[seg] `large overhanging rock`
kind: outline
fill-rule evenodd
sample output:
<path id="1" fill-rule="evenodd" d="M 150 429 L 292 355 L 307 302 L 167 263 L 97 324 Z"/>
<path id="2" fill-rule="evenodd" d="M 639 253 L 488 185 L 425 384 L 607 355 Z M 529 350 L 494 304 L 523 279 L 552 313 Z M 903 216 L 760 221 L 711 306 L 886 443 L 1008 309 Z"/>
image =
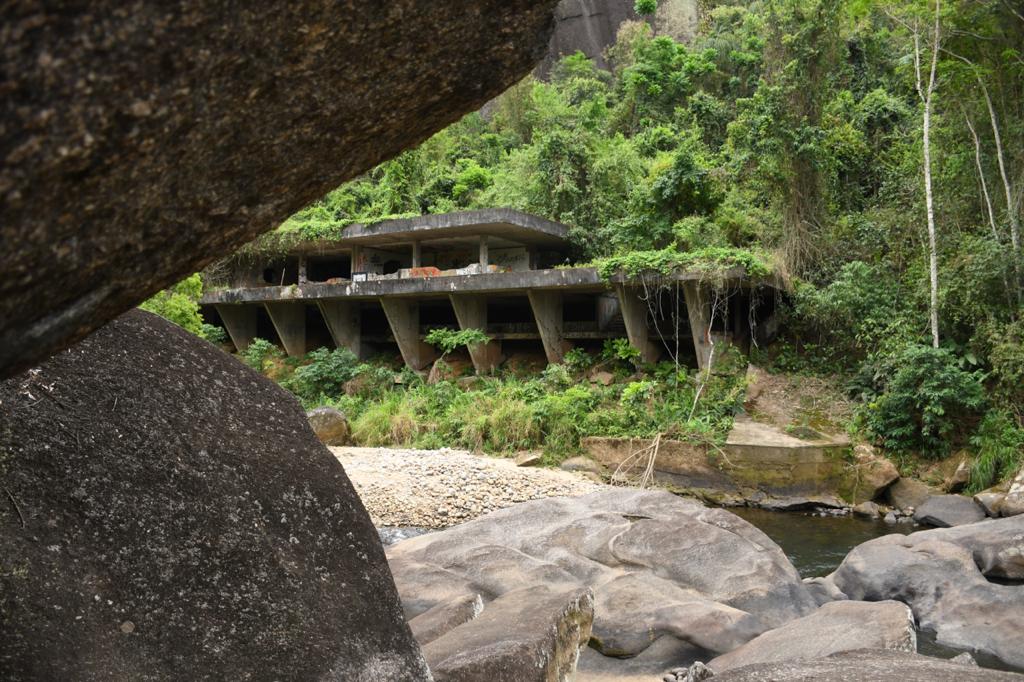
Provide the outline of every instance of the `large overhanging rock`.
<path id="1" fill-rule="evenodd" d="M 430 679 L 405 620 L 375 529 L 340 464 L 315 437 L 293 396 L 208 343 L 151 314 L 135 310 L 34 370 L 0 383 L 0 643 L 0 676 L 5 680 L 326 680 L 369 682 Z"/>
<path id="2" fill-rule="evenodd" d="M 91 3 L 25 3 L 5 8 L 0 37 L 4 53 L 0 84 L 0 241 L 4 250 L 4 275 L 0 282 L 0 379 L 73 342 L 148 296 L 246 243 L 337 185 L 409 147 L 492 98 L 531 70 L 545 53 L 556 0 L 483 0 L 469 4 L 420 0 L 273 3 L 143 2 L 129 4 L 103 0 Z"/>

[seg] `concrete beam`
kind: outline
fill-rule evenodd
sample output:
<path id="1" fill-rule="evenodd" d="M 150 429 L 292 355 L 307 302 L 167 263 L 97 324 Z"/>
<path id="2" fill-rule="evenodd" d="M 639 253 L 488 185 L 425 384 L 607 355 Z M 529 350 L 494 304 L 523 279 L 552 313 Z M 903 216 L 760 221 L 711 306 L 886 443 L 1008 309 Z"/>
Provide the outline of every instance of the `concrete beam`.
<path id="1" fill-rule="evenodd" d="M 353 301 L 319 300 L 317 304 L 337 348 L 347 348 L 359 358 L 361 357 L 361 314 L 360 303 Z"/>
<path id="2" fill-rule="evenodd" d="M 702 287 L 696 282 L 683 282 L 683 289 L 689 322 L 699 370 L 708 369 L 712 360 L 711 355 L 712 345 L 710 332 L 711 312 L 710 293 L 706 287 Z"/>
<path id="3" fill-rule="evenodd" d="M 411 368 L 417 371 L 421 370 L 435 360 L 437 354 L 434 349 L 420 339 L 419 304 L 414 300 L 394 298 L 381 298 L 380 301 L 405 363 Z"/>
<path id="4" fill-rule="evenodd" d="M 289 356 L 298 357 L 305 355 L 306 347 L 305 305 L 300 302 L 289 302 L 277 301 L 264 304 L 275 329 L 284 346 L 286 352 Z"/>
<path id="5" fill-rule="evenodd" d="M 487 302 L 485 297 L 477 295 L 451 294 L 449 297 L 461 329 L 479 329 L 486 332 L 487 328 Z M 492 372 L 503 359 L 501 352 L 501 345 L 499 341 L 493 340 L 486 344 L 476 344 L 469 346 L 468 350 L 476 372 L 480 374 Z"/>
<path id="6" fill-rule="evenodd" d="M 657 345 L 650 340 L 648 322 L 648 306 L 646 301 L 642 300 L 639 293 L 635 288 L 617 284 L 615 287 L 628 337 L 631 345 L 640 351 L 642 361 L 649 363 L 656 362 L 660 355 L 660 350 Z"/>
<path id="7" fill-rule="evenodd" d="M 563 304 L 563 298 L 561 293 L 556 291 L 528 291 L 528 297 L 549 364 L 558 364 L 563 362 L 565 353 L 572 345 L 564 339 Z"/>
<path id="8" fill-rule="evenodd" d="M 256 305 L 224 304 L 219 304 L 215 307 L 237 352 L 244 351 L 257 336 L 257 319 L 258 310 Z"/>

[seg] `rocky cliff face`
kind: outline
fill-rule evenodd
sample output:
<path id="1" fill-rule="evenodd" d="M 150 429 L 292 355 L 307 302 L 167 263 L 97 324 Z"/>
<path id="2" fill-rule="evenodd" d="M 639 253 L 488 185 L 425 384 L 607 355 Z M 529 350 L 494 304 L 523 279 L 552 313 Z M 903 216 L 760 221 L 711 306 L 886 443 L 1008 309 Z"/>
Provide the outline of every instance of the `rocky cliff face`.
<path id="1" fill-rule="evenodd" d="M 68 345 L 150 295 L 237 248 L 349 178 L 415 144 L 490 99 L 529 72 L 546 52 L 556 0 L 482 0 L 469 4 L 423 0 L 263 3 L 142 0 L 131 4 L 102 0 L 90 3 L 16 3 L 5 7 L 0 34 L 4 62 L 0 66 L 0 233 L 5 270 L 0 282 L 0 377 L 9 375 Z"/>
<path id="2" fill-rule="evenodd" d="M 603 54 L 606 48 L 614 43 L 618 29 L 624 21 L 640 19 L 633 10 L 634 0 L 560 0 L 556 10 L 556 26 L 552 36 L 547 55 L 538 69 L 538 75 L 546 76 L 554 64 L 560 57 L 580 51 L 596 61 L 599 66 L 607 67 Z M 684 41 L 691 37 L 697 26 L 697 8 L 695 0 L 662 0 L 652 23 L 657 32 Z"/>

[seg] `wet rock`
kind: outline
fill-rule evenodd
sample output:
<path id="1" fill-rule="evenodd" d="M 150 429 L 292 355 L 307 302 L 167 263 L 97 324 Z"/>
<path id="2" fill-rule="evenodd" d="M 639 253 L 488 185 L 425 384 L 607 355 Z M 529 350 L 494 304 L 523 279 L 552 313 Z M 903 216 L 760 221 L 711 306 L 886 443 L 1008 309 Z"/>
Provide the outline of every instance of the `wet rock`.
<path id="1" fill-rule="evenodd" d="M 341 466 L 313 434 L 295 397 L 208 343 L 149 312 L 132 311 L 33 370 L 0 383 L 0 434 L 4 487 L 18 504 L 24 523 L 8 508 L 0 518 L 0 587 L 5 609 L 0 651 L 4 680 L 215 679 L 429 680 L 429 674 L 407 626 L 375 529 Z"/>
<path id="2" fill-rule="evenodd" d="M 536 585 L 508 593 L 486 604 L 480 615 L 424 646 L 423 651 L 436 682 L 561 682 L 573 679 L 581 651 L 587 644 L 594 612 L 593 597 L 589 590 Z"/>
<path id="3" fill-rule="evenodd" d="M 908 536 L 890 535 L 867 542 L 852 550 L 832 576 L 836 586 L 853 600 L 875 601 L 894 599 L 911 606 L 920 628 L 934 630 L 938 643 L 957 648 L 982 651 L 993 655 L 1012 665 L 1024 666 L 1024 592 L 1018 587 L 995 584 L 987 580 L 976 563 L 972 551 L 956 543 L 950 532 L 962 529 L 919 532 Z M 988 524 L 1007 523 L 1008 518 L 961 527 L 965 530 Z"/>
<path id="4" fill-rule="evenodd" d="M 340 411 L 331 407 L 319 407 L 306 412 L 307 419 L 316 436 L 326 445 L 339 446 L 347 445 L 351 438 L 351 431 L 346 416 Z"/>
<path id="5" fill-rule="evenodd" d="M 968 667 L 940 659 L 910 653 L 879 650 L 864 650 L 853 652 L 844 652 L 823 658 L 779 663 L 757 664 L 734 669 L 713 677 L 714 682 L 845 682 L 878 682 L 882 680 L 898 680 L 902 682 L 1023 682 L 1024 675 Z"/>
<path id="6" fill-rule="evenodd" d="M 939 492 L 919 481 L 907 478 L 901 478 L 888 488 L 887 493 L 890 504 L 898 509 L 917 508 L 932 496 Z"/>
<path id="7" fill-rule="evenodd" d="M 883 519 L 884 523 L 891 525 L 895 525 L 898 521 L 897 515 L 892 511 L 888 511 L 885 515 Z"/>
<path id="8" fill-rule="evenodd" d="M 233 251 L 346 180 L 416 144 L 518 82 L 546 54 L 556 0 L 483 0 L 472 5 L 415 0 L 380 3 L 361 0 L 342 7 L 306 1 L 285 4 L 249 3 L 245 7 L 188 0 L 177 3 L 140 2 L 127 11 L 121 2 L 106 1 L 65 6 L 59 11 L 12 10 L 4 24 L 5 95 L 0 101 L 2 214 L 0 241 L 4 246 L 5 275 L 0 281 L 0 377 L 8 376 L 66 346 L 161 289 Z"/>
<path id="9" fill-rule="evenodd" d="M 868 518 L 877 519 L 881 512 L 879 505 L 870 501 L 866 501 L 854 506 L 852 509 L 853 514 L 859 516 Z"/>
<path id="10" fill-rule="evenodd" d="M 732 651 L 709 661 L 708 666 L 717 673 L 747 665 L 780 662 L 811 658 L 819 658 L 840 652 L 868 648 L 912 652 L 916 652 L 916 634 L 913 615 L 906 605 L 895 601 L 869 602 L 838 601 L 822 605 L 817 611 L 763 634 Z"/>
<path id="11" fill-rule="evenodd" d="M 612 654 L 641 656 L 657 641 L 669 651 L 676 644 L 704 647 L 719 655 L 764 631 L 811 612 L 817 606 L 781 549 L 760 531 L 738 517 L 665 492 L 628 489 L 609 489 L 576 498 L 552 498 L 524 503 L 439 532 L 398 543 L 389 549 L 389 560 L 408 618 L 459 595 L 476 590 L 485 598 L 485 615 L 491 601 L 527 585 L 592 589 L 598 606 L 593 626 L 593 646 Z"/>
<path id="12" fill-rule="evenodd" d="M 409 621 L 409 625 L 413 635 L 420 646 L 425 645 L 437 639 L 451 630 L 476 618 L 483 610 L 483 602 L 479 594 L 471 594 L 458 597 L 448 602 L 439 604 Z"/>
<path id="13" fill-rule="evenodd" d="M 938 495 L 929 498 L 915 510 L 913 518 L 916 522 L 935 527 L 951 527 L 975 523 L 984 519 L 986 515 L 983 509 L 970 498 L 957 495 Z"/>

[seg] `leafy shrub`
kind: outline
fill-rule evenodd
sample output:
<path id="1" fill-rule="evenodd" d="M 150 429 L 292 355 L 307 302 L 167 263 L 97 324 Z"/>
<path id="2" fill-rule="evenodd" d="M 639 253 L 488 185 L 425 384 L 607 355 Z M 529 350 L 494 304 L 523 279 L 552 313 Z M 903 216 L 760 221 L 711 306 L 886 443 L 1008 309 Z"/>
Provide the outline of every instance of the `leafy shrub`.
<path id="1" fill-rule="evenodd" d="M 283 358 L 283 352 L 275 345 L 269 341 L 261 338 L 256 338 L 250 343 L 248 347 L 239 354 L 240 358 L 246 364 L 257 371 L 262 372 L 266 369 L 267 364 L 270 360 Z"/>
<path id="2" fill-rule="evenodd" d="M 473 345 L 489 343 L 491 339 L 481 330 L 473 328 L 458 331 L 446 328 L 434 328 L 424 338 L 425 342 L 438 348 L 442 351 L 442 357 L 461 347 L 468 347 Z"/>
<path id="3" fill-rule="evenodd" d="M 227 334 L 224 328 L 214 325 L 209 324 L 205 322 L 201 324 L 200 336 L 210 342 L 216 345 L 222 345 L 228 342 Z"/>
<path id="4" fill-rule="evenodd" d="M 285 382 L 285 386 L 304 401 L 313 401 L 323 395 L 330 396 L 339 396 L 342 392 L 342 385 L 356 376 L 359 370 L 359 360 L 348 348 L 337 348 L 333 350 L 319 348 L 307 354 L 304 359 L 305 363 L 297 368 L 289 379 Z"/>
<path id="5" fill-rule="evenodd" d="M 565 353 L 563 360 L 566 367 L 573 371 L 580 372 L 584 371 L 592 366 L 594 362 L 594 358 L 581 348 L 575 347 Z"/>
<path id="6" fill-rule="evenodd" d="M 205 338 L 203 333 L 204 323 L 199 310 L 198 301 L 202 294 L 202 281 L 200 275 L 196 273 L 167 289 L 159 292 L 138 306 L 143 309 L 161 316 L 194 334 Z"/>
<path id="7" fill-rule="evenodd" d="M 1015 474 L 1024 463 L 1024 430 L 1010 414 L 1000 410 L 992 410 L 986 414 L 970 443 L 977 453 L 977 458 L 972 466 L 968 488 L 969 492 L 976 493 Z"/>
<path id="8" fill-rule="evenodd" d="M 964 371 L 955 356 L 946 349 L 937 349 L 927 346 L 914 345 L 907 347 L 886 361 L 876 372 L 876 381 L 883 387 L 876 399 L 867 404 L 864 414 L 867 428 L 882 445 L 898 452 L 918 452 L 929 457 L 940 457 L 948 451 L 952 438 L 965 431 L 966 423 L 980 411 L 985 401 L 980 373 Z"/>

